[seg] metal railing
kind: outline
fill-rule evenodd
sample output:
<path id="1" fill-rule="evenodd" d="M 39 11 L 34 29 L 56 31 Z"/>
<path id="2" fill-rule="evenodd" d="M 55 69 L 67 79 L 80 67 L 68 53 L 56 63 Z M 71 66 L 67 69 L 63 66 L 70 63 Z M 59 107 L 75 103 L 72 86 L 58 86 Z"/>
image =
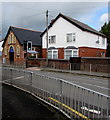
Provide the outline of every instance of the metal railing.
<path id="1" fill-rule="evenodd" d="M 29 71 L 22 70 L 11 68 L 2 68 L 2 82 L 6 84 L 9 84 L 18 88 L 29 92 L 38 98 L 42 100 L 50 105 L 54 107 L 63 113 L 72 120 L 76 119 L 93 120 L 99 119 L 100 120 L 109 120 L 110 118 L 110 96 L 102 94 L 98 92 L 94 91 L 90 89 L 85 88 L 76 84 L 74 84 L 65 80 L 52 77 L 44 76 L 45 75 L 40 75 L 36 73 Z"/>

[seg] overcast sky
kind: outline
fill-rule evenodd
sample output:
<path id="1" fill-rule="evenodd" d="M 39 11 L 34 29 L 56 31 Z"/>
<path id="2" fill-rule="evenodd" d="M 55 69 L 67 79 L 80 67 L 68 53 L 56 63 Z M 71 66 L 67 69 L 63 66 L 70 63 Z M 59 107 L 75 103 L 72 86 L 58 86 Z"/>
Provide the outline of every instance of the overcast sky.
<path id="1" fill-rule="evenodd" d="M 4 38 L 9 27 L 10 26 L 15 26 L 30 29 L 41 31 L 43 31 L 45 28 L 45 14 L 46 10 L 49 10 L 49 21 L 50 21 L 56 17 L 59 13 L 69 16 L 82 22 L 89 25 L 90 26 L 97 30 L 100 30 L 100 27 L 105 23 L 103 22 L 108 21 L 108 2 L 4 2 L 0 3 L 0 9 L 2 5 L 2 10 L 0 10 L 0 15 L 3 18 L 1 19 L 0 20 L 0 31 L 2 28 L 2 38 Z"/>
<path id="2" fill-rule="evenodd" d="M 60 13 L 62 13 L 66 15 L 76 19 L 82 22 L 87 24 L 92 27 L 98 30 L 100 29 L 100 25 L 101 27 L 106 20 L 107 22 L 108 7 L 108 3 L 106 2 L 3 2 L 2 5 L 2 22 L 3 38 L 6 33 L 7 29 L 12 25 L 12 26 L 16 26 L 25 28 L 37 30 L 42 31 L 45 29 L 45 14 L 46 10 L 49 10 L 49 22 L 52 18 L 53 19 Z"/>

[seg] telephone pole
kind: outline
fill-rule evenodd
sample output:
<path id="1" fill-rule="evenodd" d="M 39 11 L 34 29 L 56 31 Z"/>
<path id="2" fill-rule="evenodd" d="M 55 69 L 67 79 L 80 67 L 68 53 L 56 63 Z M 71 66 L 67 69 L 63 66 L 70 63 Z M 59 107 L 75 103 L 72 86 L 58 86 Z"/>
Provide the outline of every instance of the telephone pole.
<path id="1" fill-rule="evenodd" d="M 46 67 L 48 67 L 48 9 L 46 12 L 46 31 L 47 29 L 46 34 L 46 43 L 47 51 L 46 54 L 47 52 L 46 59 Z"/>

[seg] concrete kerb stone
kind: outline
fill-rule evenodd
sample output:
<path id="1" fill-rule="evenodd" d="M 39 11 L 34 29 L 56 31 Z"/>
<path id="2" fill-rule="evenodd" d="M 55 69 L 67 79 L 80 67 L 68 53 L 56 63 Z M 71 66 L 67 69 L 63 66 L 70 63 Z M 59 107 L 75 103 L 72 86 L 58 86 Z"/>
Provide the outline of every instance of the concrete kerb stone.
<path id="1" fill-rule="evenodd" d="M 69 71 L 56 69 L 42 68 L 41 67 L 41 71 L 57 72 L 66 73 L 72 74 L 83 75 L 90 76 L 101 77 L 106 78 L 110 78 L 109 73 L 108 75 L 104 75 L 97 73 L 99 74 L 89 74 L 89 71 L 88 73 L 81 71 L 76 72 L 78 71 Z"/>

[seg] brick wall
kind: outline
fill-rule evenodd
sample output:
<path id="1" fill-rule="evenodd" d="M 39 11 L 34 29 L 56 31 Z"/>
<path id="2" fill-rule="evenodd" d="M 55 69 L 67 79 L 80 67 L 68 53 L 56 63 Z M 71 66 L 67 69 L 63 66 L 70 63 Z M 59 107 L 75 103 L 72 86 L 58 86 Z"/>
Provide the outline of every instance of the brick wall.
<path id="1" fill-rule="evenodd" d="M 91 65 L 91 71 L 94 72 L 98 72 L 109 73 L 110 69 L 110 58 L 104 58 L 96 57 L 98 58 L 93 57 L 95 58 L 89 57 L 91 58 L 82 57 L 81 60 L 81 65 L 80 70 L 85 71 L 90 71 L 90 63 Z M 60 69 L 69 70 L 70 68 L 70 64 L 69 60 L 59 59 L 54 60 L 56 59 L 49 59 L 48 63 L 48 67 L 51 68 Z M 37 67 L 46 67 L 46 60 L 45 58 L 31 59 L 33 58 L 27 60 L 27 66 L 30 67 L 34 66 Z M 74 65 L 73 68 L 75 68 Z M 77 65 L 79 64 L 78 62 Z M 76 67 L 76 64 L 75 65 Z"/>
<path id="2" fill-rule="evenodd" d="M 94 57 L 90 58 L 92 57 L 88 58 L 82 57 L 81 60 L 81 70 L 84 71 L 90 71 L 90 65 L 91 67 L 91 71 L 94 72 L 98 72 L 109 73 L 110 71 L 110 58 L 104 58 L 96 57 L 92 58 Z"/>
<path id="3" fill-rule="evenodd" d="M 58 48 L 58 59 L 64 59 L 64 48 Z"/>
<path id="4" fill-rule="evenodd" d="M 11 33 L 14 37 L 14 42 L 13 43 L 9 43 L 9 41 L 7 40 L 9 40 L 7 36 L 7 39 L 4 45 L 2 53 L 2 60 L 3 58 L 6 59 L 6 63 L 9 64 L 10 63 L 9 54 L 10 47 L 13 47 L 14 51 L 14 62 L 17 63 L 22 63 L 23 60 L 24 62 L 24 53 L 23 48 L 20 44 L 12 31 L 10 31 L 9 36 Z M 16 49 L 18 45 L 20 49 L 20 54 L 18 57 L 17 54 Z M 7 50 L 7 55 L 4 54 L 4 50 L 5 46 Z"/>
<path id="5" fill-rule="evenodd" d="M 62 69 L 69 70 L 70 65 L 68 60 L 60 60 L 62 59 L 54 60 L 56 59 L 52 60 L 54 59 L 49 59 L 48 62 L 48 66 L 49 68 Z M 27 66 L 29 67 L 33 66 L 40 67 L 46 67 L 46 59 L 40 58 L 36 59 L 28 59 L 27 62 Z"/>
<path id="6" fill-rule="evenodd" d="M 104 49 L 93 48 L 85 47 L 79 47 L 79 57 L 101 57 L 102 56 L 102 52 L 104 52 L 106 55 L 106 50 Z"/>
<path id="7" fill-rule="evenodd" d="M 47 53 L 46 50 L 47 49 L 42 49 L 42 58 L 46 58 Z"/>

